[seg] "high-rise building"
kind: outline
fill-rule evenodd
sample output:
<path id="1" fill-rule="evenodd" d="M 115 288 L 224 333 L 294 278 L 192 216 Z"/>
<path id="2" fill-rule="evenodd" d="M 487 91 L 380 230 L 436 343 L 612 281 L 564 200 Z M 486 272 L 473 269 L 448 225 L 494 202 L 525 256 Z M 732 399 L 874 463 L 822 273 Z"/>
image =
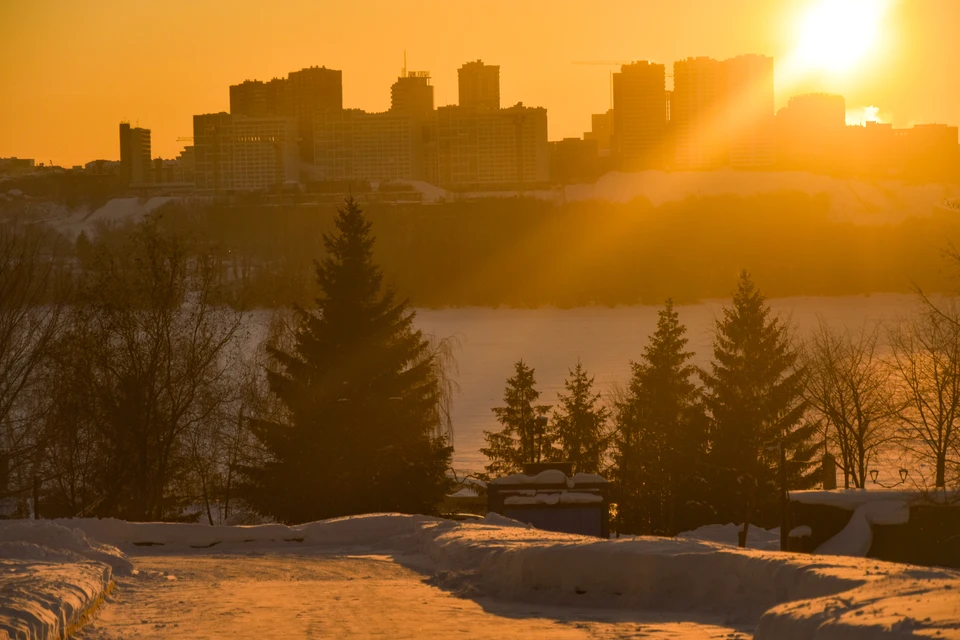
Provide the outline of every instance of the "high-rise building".
<path id="1" fill-rule="evenodd" d="M 296 139 L 298 135 L 296 119 L 281 117 L 252 118 L 224 113 L 194 115 L 194 139 L 193 152 L 195 183 L 197 189 L 221 193 L 278 189 L 286 182 L 299 180 L 299 164 Z"/>
<path id="2" fill-rule="evenodd" d="M 230 107 L 232 115 L 260 118 L 281 117 L 296 118 L 298 125 L 301 160 L 308 163 L 313 162 L 313 119 L 315 113 L 329 110 L 338 111 L 342 109 L 342 71 L 323 67 L 310 67 L 289 73 L 287 78 L 275 78 L 267 82 L 251 80 L 230 87 Z"/>
<path id="3" fill-rule="evenodd" d="M 611 156 L 614 132 L 614 109 L 610 109 L 602 114 L 591 114 L 591 131 L 583 133 L 583 140 L 596 140 L 598 156 L 607 158 Z"/>
<path id="4" fill-rule="evenodd" d="M 430 126 L 429 120 L 423 117 L 393 110 L 382 113 L 367 113 L 360 110 L 346 110 L 317 112 L 314 123 L 314 178 L 323 181 L 366 181 L 425 180 L 428 176 L 428 163 L 427 144 Z"/>
<path id="5" fill-rule="evenodd" d="M 775 164 L 776 138 L 774 120 L 775 115 L 774 96 L 774 58 L 762 55 L 742 55 L 722 62 L 724 79 L 726 84 L 727 118 L 729 130 L 729 162 L 735 168 L 768 168 Z"/>
<path id="6" fill-rule="evenodd" d="M 660 168 L 664 163 L 664 138 L 666 125 L 665 65 L 644 61 L 621 66 L 620 72 L 613 74 L 613 85 L 614 103 L 613 150 L 618 165 L 625 170 Z"/>
<path id="7" fill-rule="evenodd" d="M 391 88 L 391 112 L 423 117 L 428 116 L 434 111 L 434 88 L 430 83 L 430 73 L 425 71 L 414 71 L 408 72 L 404 71 L 404 75 L 398 78 Z"/>
<path id="8" fill-rule="evenodd" d="M 715 168 L 729 164 L 729 131 L 726 83 L 723 63 L 711 58 L 700 57 L 674 62 L 674 86 L 670 103 L 670 121 L 675 144 L 674 167 L 695 170 Z"/>
<path id="9" fill-rule="evenodd" d="M 480 60 L 466 63 L 458 69 L 458 104 L 462 107 L 470 107 L 483 108 L 495 110 L 500 108 L 500 94 L 499 73 L 500 67 L 496 65 L 486 65 Z"/>
<path id="10" fill-rule="evenodd" d="M 454 106 L 441 107 L 437 111 L 437 183 L 444 186 L 467 189 L 477 189 L 501 187 L 520 188 L 549 182 L 550 158 L 547 137 L 547 109 L 525 107 L 519 104 L 511 108 L 492 110 L 485 108 Z"/>
<path id="11" fill-rule="evenodd" d="M 777 147 L 777 164 L 781 169 L 812 170 L 833 172 L 843 164 L 843 146 L 846 124 L 846 110 L 844 96 L 820 93 L 790 97 L 787 106 L 778 111 L 776 117 Z"/>
<path id="12" fill-rule="evenodd" d="M 151 133 L 149 129 L 137 127 L 131 127 L 129 123 L 121 122 L 119 128 L 120 150 L 120 171 L 121 179 L 125 184 L 132 185 L 144 184 L 150 182 L 153 174 L 153 167 L 151 155 Z"/>
<path id="13" fill-rule="evenodd" d="M 903 133 L 904 146 L 902 153 L 904 161 L 904 175 L 912 179 L 922 178 L 949 181 L 960 180 L 960 145 L 958 145 L 958 127 L 941 124 L 917 124 Z"/>
<path id="14" fill-rule="evenodd" d="M 263 81 L 248 80 L 238 85 L 233 85 L 229 87 L 230 103 L 230 114 L 253 117 L 263 117 L 271 113 L 268 110 L 266 85 Z"/>

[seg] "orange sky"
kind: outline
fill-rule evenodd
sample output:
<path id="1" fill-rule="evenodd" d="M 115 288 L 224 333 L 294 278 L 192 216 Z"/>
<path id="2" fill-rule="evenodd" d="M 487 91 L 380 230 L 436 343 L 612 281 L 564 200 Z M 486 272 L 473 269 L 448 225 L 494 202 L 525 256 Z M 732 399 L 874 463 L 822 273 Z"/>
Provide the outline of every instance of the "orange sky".
<path id="1" fill-rule="evenodd" d="M 607 109 L 609 100 L 608 67 L 571 65 L 571 61 L 652 59 L 670 64 L 678 58 L 700 55 L 722 58 L 744 53 L 766 53 L 783 61 L 795 45 L 797 17 L 816 0 L 591 0 L 488 0 L 476 3 L 429 0 L 402 3 L 368 0 L 336 3 L 300 0 L 202 0 L 165 3 L 115 0 L 42 2 L 31 0 L 0 0 L 0 156 L 29 157 L 68 166 L 97 158 L 118 158 L 117 124 L 124 118 L 152 130 L 154 156 L 173 157 L 181 149 L 176 137 L 192 135 L 192 114 L 228 110 L 228 85 L 247 79 L 268 79 L 313 64 L 344 70 L 344 105 L 375 111 L 389 106 L 389 87 L 398 74 L 406 48 L 410 69 L 432 71 L 438 106 L 456 102 L 456 69 L 465 61 L 478 58 L 501 67 L 502 103 L 547 107 L 550 139 L 579 135 L 589 128 L 590 114 Z M 850 107 L 875 105 L 899 127 L 918 122 L 960 122 L 960 0 L 896 0 L 887 18 L 880 50 L 871 61 L 844 77 L 808 77 L 786 88 L 778 75 L 778 107 L 792 94 L 813 89 L 843 92 Z"/>

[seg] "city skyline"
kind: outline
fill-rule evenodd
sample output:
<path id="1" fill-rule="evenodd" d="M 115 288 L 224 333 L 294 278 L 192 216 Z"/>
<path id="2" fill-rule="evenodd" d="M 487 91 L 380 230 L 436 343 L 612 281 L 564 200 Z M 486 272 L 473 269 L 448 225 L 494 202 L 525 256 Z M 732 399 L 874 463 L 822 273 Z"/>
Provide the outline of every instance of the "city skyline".
<path id="1" fill-rule="evenodd" d="M 571 64 L 580 61 L 656 60 L 670 67 L 674 61 L 701 55 L 721 59 L 747 53 L 772 55 L 777 63 L 776 109 L 784 107 L 789 96 L 819 90 L 842 93 L 851 112 L 874 106 L 899 128 L 920 122 L 960 122 L 960 89 L 946 80 L 960 72 L 959 45 L 945 37 L 953 15 L 960 20 L 958 4 L 934 0 L 928 3 L 891 2 L 869 60 L 835 74 L 817 70 L 813 56 L 803 74 L 791 68 L 791 52 L 799 46 L 789 31 L 799 29 L 797 17 L 818 3 L 813 0 L 793 0 L 770 7 L 753 0 L 736 0 L 723 6 L 729 27 L 722 33 L 709 33 L 710 15 L 721 10 L 699 1 L 688 0 L 670 8 L 617 3 L 599 8 L 573 3 L 549 9 L 540 2 L 514 9 L 510 22 L 503 20 L 502 6 L 494 2 L 487 13 L 441 7 L 430 2 L 403 12 L 383 5 L 367 6 L 368 32 L 378 36 L 365 46 L 364 30 L 324 29 L 321 37 L 305 38 L 303 24 L 325 14 L 327 23 L 350 24 L 359 10 L 301 4 L 269 14 L 255 13 L 260 45 L 241 50 L 240 44 L 223 35 L 208 34 L 207 41 L 197 40 L 198 24 L 216 7 L 207 4 L 188 19 L 141 7 L 99 6 L 88 11 L 68 6 L 50 18 L 27 6 L 7 5 L 0 12 L 6 23 L 20 28 L 3 45 L 2 75 L 9 77 L 10 97 L 0 109 L 0 156 L 30 157 L 67 166 L 99 158 L 114 158 L 116 122 L 124 119 L 152 130 L 155 156 L 175 157 L 182 145 L 175 139 L 190 135 L 191 115 L 229 110 L 229 87 L 249 79 L 269 79 L 294 69 L 317 65 L 343 70 L 343 106 L 374 112 L 389 108 L 391 86 L 408 51 L 408 68 L 428 70 L 433 75 L 437 107 L 457 103 L 457 69 L 463 62 L 480 58 L 501 68 L 501 103 L 545 107 L 549 113 L 549 140 L 578 136 L 589 130 L 591 115 L 609 108 L 611 66 Z M 67 26 L 102 35 L 87 55 L 64 55 L 82 44 Z M 460 38 L 436 25 L 458 18 L 480 24 Z M 233 24 L 237 36 L 252 34 L 251 16 L 222 19 L 224 29 Z M 686 29 L 678 25 L 686 9 L 704 16 Z M 30 35 L 44 30 L 49 46 L 30 48 Z M 304 21 L 280 20 L 285 15 L 303 15 Z M 783 85 L 786 72 L 793 78 L 789 87 Z"/>

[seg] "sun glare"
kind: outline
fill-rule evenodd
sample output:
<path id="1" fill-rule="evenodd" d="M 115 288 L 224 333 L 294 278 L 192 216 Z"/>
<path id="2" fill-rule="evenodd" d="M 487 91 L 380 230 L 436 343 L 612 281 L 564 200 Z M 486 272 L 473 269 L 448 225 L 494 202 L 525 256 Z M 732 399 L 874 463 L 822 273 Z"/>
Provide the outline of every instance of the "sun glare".
<path id="1" fill-rule="evenodd" d="M 795 55 L 798 66 L 808 71 L 820 71 L 837 74 L 846 74 L 861 66 L 876 52 L 881 36 L 883 18 L 890 0 L 818 0 L 806 13 L 800 21 L 798 32 L 798 44 Z"/>

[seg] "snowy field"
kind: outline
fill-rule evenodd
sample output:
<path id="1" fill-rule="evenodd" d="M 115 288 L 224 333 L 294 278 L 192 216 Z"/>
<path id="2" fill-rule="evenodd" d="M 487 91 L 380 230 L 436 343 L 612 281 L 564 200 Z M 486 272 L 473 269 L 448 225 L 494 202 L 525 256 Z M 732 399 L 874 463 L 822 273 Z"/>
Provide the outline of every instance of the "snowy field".
<path id="1" fill-rule="evenodd" d="M 4 541 L 2 557 L 18 569 L 0 576 L 0 630 L 40 616 L 61 620 L 63 627 L 40 627 L 16 637 L 56 637 L 61 629 L 82 626 L 79 637 L 92 639 L 145 638 L 381 637 L 546 638 L 748 638 L 790 640 L 924 637 L 960 639 L 960 572 L 893 564 L 861 558 L 804 555 L 741 549 L 705 540 L 640 538 L 605 541 L 536 530 L 493 515 L 481 522 L 464 524 L 421 516 L 371 515 L 296 526 L 215 527 L 177 524 L 133 524 L 109 520 L 44 521 L 30 530 L 18 523 L 0 523 L 2 540 L 27 539 L 50 555 L 19 551 Z M 105 577 L 89 595 L 76 585 L 97 565 Z M 97 606 L 111 580 L 118 585 L 94 614 L 84 621 L 86 610 Z M 103 545 L 112 545 L 129 556 L 133 570 L 119 552 Z"/>

